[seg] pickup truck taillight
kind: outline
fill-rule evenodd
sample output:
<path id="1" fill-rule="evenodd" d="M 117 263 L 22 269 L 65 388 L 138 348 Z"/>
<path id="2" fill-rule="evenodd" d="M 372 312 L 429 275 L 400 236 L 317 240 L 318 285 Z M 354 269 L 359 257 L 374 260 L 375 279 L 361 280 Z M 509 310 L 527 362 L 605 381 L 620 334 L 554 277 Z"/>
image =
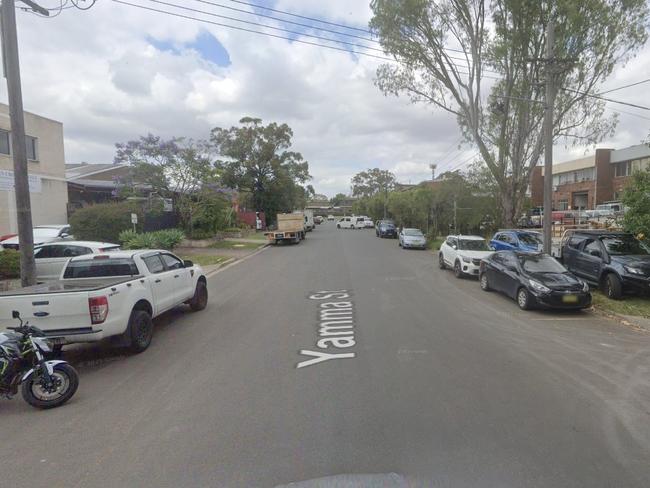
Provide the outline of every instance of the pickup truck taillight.
<path id="1" fill-rule="evenodd" d="M 106 319 L 109 310 L 107 296 L 100 296 L 98 297 L 92 297 L 88 299 L 89 305 L 89 310 L 92 324 L 99 324 L 103 323 Z"/>

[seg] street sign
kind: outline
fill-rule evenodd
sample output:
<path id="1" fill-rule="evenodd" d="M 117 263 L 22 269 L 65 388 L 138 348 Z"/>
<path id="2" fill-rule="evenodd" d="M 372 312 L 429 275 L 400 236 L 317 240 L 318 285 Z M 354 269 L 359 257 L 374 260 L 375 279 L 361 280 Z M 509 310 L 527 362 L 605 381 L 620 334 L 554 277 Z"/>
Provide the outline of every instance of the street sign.
<path id="1" fill-rule="evenodd" d="M 138 222 L 138 217 L 136 213 L 131 213 L 131 221 L 133 224 L 137 224 Z"/>

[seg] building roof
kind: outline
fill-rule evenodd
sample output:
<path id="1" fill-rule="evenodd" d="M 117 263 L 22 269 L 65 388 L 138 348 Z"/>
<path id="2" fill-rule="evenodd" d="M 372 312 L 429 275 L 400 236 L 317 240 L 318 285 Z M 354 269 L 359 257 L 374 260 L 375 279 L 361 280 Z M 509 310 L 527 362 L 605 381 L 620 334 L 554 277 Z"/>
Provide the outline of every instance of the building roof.
<path id="1" fill-rule="evenodd" d="M 99 174 L 107 171 L 111 171 L 120 168 L 125 168 L 129 166 L 125 164 L 97 164 L 81 163 L 79 164 L 66 164 L 66 178 L 68 181 L 73 180 L 86 179 L 86 177 Z"/>
<path id="2" fill-rule="evenodd" d="M 560 163 L 553 165 L 553 169 L 552 173 L 557 174 L 569 172 L 587 168 L 595 167 L 595 154 L 589 156 Z M 544 173 L 544 169 L 542 166 L 542 176 Z"/>
<path id="3" fill-rule="evenodd" d="M 640 144 L 617 150 L 613 150 L 610 156 L 610 162 L 615 163 L 637 159 L 643 158 L 650 157 L 650 147 L 646 144 Z"/>

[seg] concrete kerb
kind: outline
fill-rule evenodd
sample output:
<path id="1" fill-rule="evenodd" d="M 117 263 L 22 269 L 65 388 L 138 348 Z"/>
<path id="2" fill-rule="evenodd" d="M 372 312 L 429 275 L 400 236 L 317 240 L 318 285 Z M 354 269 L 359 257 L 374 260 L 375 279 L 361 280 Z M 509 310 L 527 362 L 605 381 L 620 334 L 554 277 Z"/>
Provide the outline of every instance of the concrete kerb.
<path id="1" fill-rule="evenodd" d="M 650 333 L 650 319 L 639 317 L 620 314 L 607 310 L 605 310 L 593 304 L 592 310 L 599 315 L 618 321 L 620 324 L 638 332 L 645 333 Z"/>
<path id="2" fill-rule="evenodd" d="M 240 259 L 232 258 L 220 264 L 218 268 L 212 271 L 206 272 L 206 278 L 210 278 L 220 272 L 237 264 L 245 261 L 259 254 L 264 251 L 269 247 L 269 243 L 265 243 L 261 248 L 250 254 Z"/>

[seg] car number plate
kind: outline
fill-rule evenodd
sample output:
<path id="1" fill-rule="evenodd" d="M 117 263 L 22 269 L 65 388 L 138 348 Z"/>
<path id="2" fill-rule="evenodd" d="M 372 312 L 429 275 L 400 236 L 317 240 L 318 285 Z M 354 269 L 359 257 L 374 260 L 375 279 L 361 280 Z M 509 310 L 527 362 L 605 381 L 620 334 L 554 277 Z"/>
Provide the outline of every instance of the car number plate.
<path id="1" fill-rule="evenodd" d="M 576 295 L 564 295 L 562 298 L 563 303 L 577 303 L 578 301 L 578 296 Z"/>

